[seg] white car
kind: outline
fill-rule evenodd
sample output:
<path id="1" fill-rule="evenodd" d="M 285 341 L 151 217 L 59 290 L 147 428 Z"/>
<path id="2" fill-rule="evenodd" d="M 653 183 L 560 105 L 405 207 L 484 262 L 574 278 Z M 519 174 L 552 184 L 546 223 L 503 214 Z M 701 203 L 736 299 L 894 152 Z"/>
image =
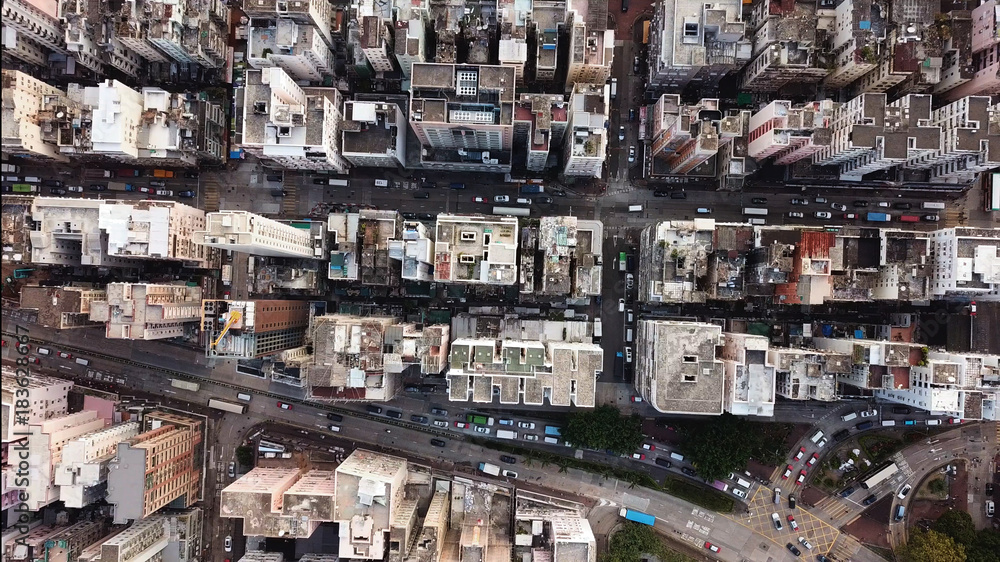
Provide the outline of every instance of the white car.
<path id="1" fill-rule="evenodd" d="M 627 363 L 631 363 L 632 361 L 632 348 L 630 347 L 626 347 L 625 350 L 625 358 Z"/>
<path id="2" fill-rule="evenodd" d="M 67 188 L 66 188 L 69 192 L 82 193 L 84 190 L 82 186 L 67 186 Z"/>
<path id="3" fill-rule="evenodd" d="M 536 441 L 538 440 L 538 436 L 533 434 L 527 434 L 523 436 L 524 439 L 530 441 Z"/>
<path id="4" fill-rule="evenodd" d="M 822 438 L 817 444 L 817 448 L 822 448 L 827 444 L 827 440 L 826 438 Z"/>
<path id="5" fill-rule="evenodd" d="M 773 512 L 771 517 L 773 523 L 775 527 L 779 531 L 783 529 L 783 526 L 779 515 L 777 512 Z"/>
<path id="6" fill-rule="evenodd" d="M 813 549 L 813 545 L 807 540 L 803 537 L 798 537 L 798 542 L 808 550 L 812 550 Z"/>
<path id="7" fill-rule="evenodd" d="M 908 484 L 907 484 L 902 487 L 897 496 L 899 499 L 903 500 L 911 490 L 912 486 Z"/>
<path id="8" fill-rule="evenodd" d="M 636 147 L 632 145 L 629 149 L 628 160 L 629 163 L 634 163 L 636 160 Z"/>
<path id="9" fill-rule="evenodd" d="M 747 492 L 739 488 L 732 488 L 732 493 L 738 497 L 745 499 L 747 498 Z"/>
<path id="10" fill-rule="evenodd" d="M 476 426 L 474 431 L 485 434 L 489 434 L 491 430 L 487 427 L 483 426 Z"/>
<path id="11" fill-rule="evenodd" d="M 835 203 L 831 204 L 832 209 L 842 212 L 846 212 L 847 210 L 847 206 L 843 204 Z"/>
<path id="12" fill-rule="evenodd" d="M 508 470 L 504 469 L 501 474 L 505 477 L 516 479 L 518 478 L 518 474 L 516 471 Z"/>
<path id="13" fill-rule="evenodd" d="M 507 203 L 510 201 L 510 197 L 505 195 L 499 195 L 494 197 L 494 202 L 497 203 Z"/>
<path id="14" fill-rule="evenodd" d="M 626 131 L 624 126 L 620 126 L 619 136 L 619 140 L 621 141 L 625 139 L 625 133 Z"/>
<path id="15" fill-rule="evenodd" d="M 517 424 L 519 428 L 524 429 L 535 429 L 535 424 L 532 422 L 526 422 L 522 421 Z"/>
<path id="16" fill-rule="evenodd" d="M 872 417 L 877 415 L 877 411 L 874 409 L 870 410 L 866 410 L 859 412 L 859 416 L 863 418 Z"/>
<path id="17" fill-rule="evenodd" d="M 822 212 L 816 212 L 814 213 L 814 217 L 818 219 L 830 219 L 832 216 L 830 212 L 820 211 Z"/>
<path id="18" fill-rule="evenodd" d="M 642 443 L 642 448 L 645 450 L 654 450 L 656 449 L 655 445 L 646 443 Z"/>
<path id="19" fill-rule="evenodd" d="M 626 288 L 627 290 L 631 290 L 633 288 L 634 284 L 634 275 L 631 273 L 627 273 L 626 276 Z"/>
<path id="20" fill-rule="evenodd" d="M 804 214 L 801 212 L 788 212 L 787 215 L 790 218 L 804 218 Z"/>
<path id="21" fill-rule="evenodd" d="M 171 190 L 156 190 L 155 193 L 158 196 L 172 197 L 175 193 Z"/>
<path id="22" fill-rule="evenodd" d="M 231 552 L 232 550 L 232 537 L 230 536 L 226 536 L 224 540 L 224 548 L 226 552 Z"/>
<path id="23" fill-rule="evenodd" d="M 878 202 L 877 205 L 878 207 L 883 208 L 888 208 L 891 206 L 890 203 L 886 202 L 882 201 L 884 202 Z"/>
<path id="24" fill-rule="evenodd" d="M 625 310 L 625 300 L 624 298 L 620 298 L 618 302 L 619 308 L 619 312 L 624 312 Z"/>

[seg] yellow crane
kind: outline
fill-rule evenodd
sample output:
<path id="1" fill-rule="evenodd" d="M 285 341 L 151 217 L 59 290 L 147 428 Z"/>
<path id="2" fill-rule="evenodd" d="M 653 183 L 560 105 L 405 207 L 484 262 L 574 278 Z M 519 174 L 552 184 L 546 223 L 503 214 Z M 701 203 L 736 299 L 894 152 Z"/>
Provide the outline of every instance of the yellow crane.
<path id="1" fill-rule="evenodd" d="M 241 311 L 229 311 L 229 318 L 226 323 L 222 331 L 217 338 L 212 344 L 213 349 L 217 346 L 221 340 L 227 333 L 234 323 L 238 322 L 242 316 Z"/>

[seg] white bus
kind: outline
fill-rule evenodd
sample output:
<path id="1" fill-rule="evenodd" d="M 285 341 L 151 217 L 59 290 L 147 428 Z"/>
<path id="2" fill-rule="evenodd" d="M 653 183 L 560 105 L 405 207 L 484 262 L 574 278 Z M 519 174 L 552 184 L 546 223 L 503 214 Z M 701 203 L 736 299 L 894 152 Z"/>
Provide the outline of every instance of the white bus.
<path id="1" fill-rule="evenodd" d="M 525 216 L 530 216 L 530 208 L 504 207 L 498 206 L 494 206 L 492 213 L 495 215 Z"/>
<path id="2" fill-rule="evenodd" d="M 1000 173 L 993 173 L 991 179 L 992 179 L 988 191 L 988 196 L 986 204 L 986 210 L 990 212 L 996 212 L 1000 211 Z"/>
<path id="3" fill-rule="evenodd" d="M 171 386 L 175 388 L 179 388 L 193 392 L 198 392 L 200 389 L 200 385 L 197 383 L 175 379 L 171 379 Z"/>
<path id="4" fill-rule="evenodd" d="M 864 489 L 870 489 L 885 481 L 898 472 L 898 466 L 894 463 L 890 463 L 889 465 L 879 470 L 874 474 L 860 483 Z"/>
<path id="5" fill-rule="evenodd" d="M 242 404 L 237 404 L 226 401 L 215 399 L 210 399 L 208 403 L 209 407 L 216 409 L 233 413 L 243 414 L 246 410 L 246 405 Z"/>
<path id="6" fill-rule="evenodd" d="M 743 208 L 743 215 L 757 215 L 764 216 L 768 215 L 768 210 L 765 208 Z"/>
<path id="7" fill-rule="evenodd" d="M 345 187 L 349 187 L 349 180 L 345 179 L 330 179 L 327 184 L 333 186 Z"/>
<path id="8" fill-rule="evenodd" d="M 946 204 L 942 202 L 922 202 L 921 208 L 927 210 L 943 210 L 946 208 Z"/>

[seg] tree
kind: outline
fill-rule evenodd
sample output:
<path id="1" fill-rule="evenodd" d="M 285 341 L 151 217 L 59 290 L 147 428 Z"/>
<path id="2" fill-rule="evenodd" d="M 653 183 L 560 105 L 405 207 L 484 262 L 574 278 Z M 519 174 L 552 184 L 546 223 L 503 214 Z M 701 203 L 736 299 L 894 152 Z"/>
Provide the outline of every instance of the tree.
<path id="1" fill-rule="evenodd" d="M 932 527 L 934 531 L 951 537 L 956 543 L 967 547 L 971 545 L 976 537 L 976 529 L 970 514 L 966 512 L 955 510 L 950 510 L 941 515 L 937 520 Z"/>
<path id="2" fill-rule="evenodd" d="M 947 491 L 947 486 L 943 478 L 936 478 L 930 481 L 928 485 L 930 491 L 935 494 L 940 495 L 944 495 Z"/>
<path id="3" fill-rule="evenodd" d="M 933 530 L 924 531 L 915 531 L 907 544 L 900 548 L 899 558 L 908 562 L 966 562 L 965 547 L 956 543 L 951 537 Z"/>
<path id="4" fill-rule="evenodd" d="M 785 440 L 790 430 L 788 424 L 765 424 L 745 421 L 727 412 L 709 420 L 700 420 L 695 424 L 689 424 L 680 426 L 685 439 L 681 447 L 697 468 L 699 476 L 709 481 L 725 477 L 729 472 L 743 469 L 752 457 L 764 463 L 776 463 L 782 460 L 786 452 Z"/>
<path id="5" fill-rule="evenodd" d="M 1000 562 L 1000 532 L 992 529 L 982 529 L 977 533 L 972 545 L 967 548 L 967 562 Z"/>
<path id="6" fill-rule="evenodd" d="M 591 411 L 572 413 L 561 433 L 565 441 L 579 447 L 597 450 L 607 450 L 619 455 L 629 454 L 641 446 L 643 439 L 641 419 L 638 415 L 623 416 L 615 406 L 603 405 Z"/>
<path id="7" fill-rule="evenodd" d="M 248 446 L 238 446 L 235 452 L 237 462 L 244 467 L 252 467 L 254 463 L 253 449 Z"/>
<path id="8" fill-rule="evenodd" d="M 651 527 L 632 522 L 627 520 L 622 526 L 611 538 L 608 551 L 602 558 L 602 562 L 635 562 L 641 559 L 643 554 L 653 554 L 663 559 L 668 553 Z"/>

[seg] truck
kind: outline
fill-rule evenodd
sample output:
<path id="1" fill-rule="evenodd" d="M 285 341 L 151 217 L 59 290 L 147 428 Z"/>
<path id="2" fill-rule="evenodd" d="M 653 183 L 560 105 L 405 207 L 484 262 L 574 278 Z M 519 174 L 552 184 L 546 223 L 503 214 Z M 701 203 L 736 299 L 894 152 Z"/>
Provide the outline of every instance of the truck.
<path id="1" fill-rule="evenodd" d="M 230 285 L 232 277 L 232 264 L 227 264 L 222 266 L 221 277 L 222 284 L 227 286 Z"/>
<path id="2" fill-rule="evenodd" d="M 499 476 L 500 472 L 500 468 L 497 466 L 490 463 L 481 462 L 478 467 L 480 471 L 486 474 L 494 476 Z"/>
<path id="3" fill-rule="evenodd" d="M 105 170 L 94 168 L 88 168 L 84 170 L 84 178 L 89 179 L 95 179 L 108 178 L 113 177 L 112 172 Z"/>
<path id="4" fill-rule="evenodd" d="M 108 190 L 113 191 L 131 192 L 136 190 L 135 186 L 122 182 L 112 181 L 108 183 Z"/>
<path id="5" fill-rule="evenodd" d="M 504 439 L 511 440 L 517 439 L 518 435 L 516 431 L 506 430 L 500 430 L 498 429 L 496 433 L 496 437 L 500 439 Z"/>
<path id="6" fill-rule="evenodd" d="M 600 318 L 595 318 L 593 328 L 593 338 L 602 338 L 602 322 Z"/>
<path id="7" fill-rule="evenodd" d="M 2 165 L 2 173 L 11 173 L 16 174 L 20 172 L 20 166 L 4 162 Z"/>
<path id="8" fill-rule="evenodd" d="M 198 392 L 201 386 L 197 383 L 182 380 L 178 379 L 171 379 L 171 386 L 175 388 L 179 388 L 193 392 Z"/>
<path id="9" fill-rule="evenodd" d="M 869 212 L 866 216 L 866 220 L 870 222 L 891 222 L 891 217 L 889 214 L 876 212 Z"/>
<path id="10" fill-rule="evenodd" d="M 611 88 L 610 95 L 612 100 L 616 99 L 617 89 L 617 78 L 612 78 L 611 81 Z"/>
<path id="11" fill-rule="evenodd" d="M 655 518 L 651 515 L 622 507 L 619 512 L 620 516 L 628 520 L 647 525 L 652 526 L 655 524 Z"/>
<path id="12" fill-rule="evenodd" d="M 536 184 L 529 183 L 529 184 L 522 185 L 520 190 L 522 194 L 539 194 L 544 193 L 544 185 Z"/>
<path id="13" fill-rule="evenodd" d="M 132 177 L 136 177 L 140 176 L 140 170 L 133 168 L 125 168 L 116 170 L 116 176 L 121 178 Z"/>
<path id="14" fill-rule="evenodd" d="M 618 380 L 624 379 L 624 360 L 622 352 L 618 351 L 615 358 L 614 375 Z"/>
<path id="15" fill-rule="evenodd" d="M 349 187 L 349 180 L 345 179 L 330 179 L 327 184 L 333 186 L 345 187 Z"/>
<path id="16" fill-rule="evenodd" d="M 159 169 L 153 169 L 153 177 L 160 178 L 174 178 L 174 172 L 169 170 Z"/>
<path id="17" fill-rule="evenodd" d="M 490 426 L 494 425 L 495 421 L 494 418 L 483 415 L 477 414 L 467 414 L 466 419 L 467 422 L 472 424 Z"/>
<path id="18" fill-rule="evenodd" d="M 553 436 L 557 437 L 561 437 L 561 428 L 554 426 L 545 426 L 545 435 Z"/>

